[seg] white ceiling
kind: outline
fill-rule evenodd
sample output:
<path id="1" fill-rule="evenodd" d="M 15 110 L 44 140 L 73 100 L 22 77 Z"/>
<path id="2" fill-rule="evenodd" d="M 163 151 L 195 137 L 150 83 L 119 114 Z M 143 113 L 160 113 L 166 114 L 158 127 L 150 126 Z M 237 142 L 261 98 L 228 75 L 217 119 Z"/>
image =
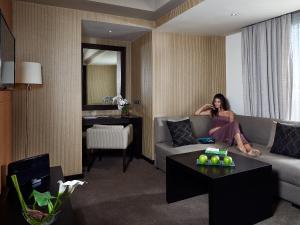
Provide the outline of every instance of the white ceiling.
<path id="1" fill-rule="evenodd" d="M 117 65 L 117 51 L 102 50 L 92 49 L 83 49 L 83 60 L 85 60 L 89 59 L 88 65 Z M 96 53 L 98 53 L 99 54 L 94 54 Z M 93 56 L 94 55 L 94 58 Z"/>
<path id="2" fill-rule="evenodd" d="M 140 18 L 150 20 L 155 20 L 165 14 L 186 0 L 21 0 L 23 1 L 32 2 L 40 4 L 52 5 L 53 6 L 69 8 L 96 12 L 116 15 L 136 18 Z"/>
<path id="3" fill-rule="evenodd" d="M 150 31 L 149 29 L 138 27 L 130 26 L 115 24 L 99 22 L 89 21 L 83 21 L 82 24 L 82 36 L 89 37 L 118 40 L 128 41 L 132 41 L 143 35 L 145 33 Z M 111 31 L 113 32 L 108 32 Z"/>
<path id="4" fill-rule="evenodd" d="M 98 2 L 108 4 L 121 6 L 131 8 L 139 9 L 149 11 L 155 11 L 162 7 L 164 5 L 171 1 L 172 0 L 89 0 L 87 1 Z"/>
<path id="5" fill-rule="evenodd" d="M 204 1 L 168 22 L 158 28 L 159 31 L 168 32 L 182 32 L 207 35 L 227 35 L 235 32 L 246 26 L 269 19 L 291 12 L 296 11 L 300 9 L 300 0 L 204 0 Z M 241 14 L 238 16 L 231 16 L 232 13 L 236 13 Z"/>

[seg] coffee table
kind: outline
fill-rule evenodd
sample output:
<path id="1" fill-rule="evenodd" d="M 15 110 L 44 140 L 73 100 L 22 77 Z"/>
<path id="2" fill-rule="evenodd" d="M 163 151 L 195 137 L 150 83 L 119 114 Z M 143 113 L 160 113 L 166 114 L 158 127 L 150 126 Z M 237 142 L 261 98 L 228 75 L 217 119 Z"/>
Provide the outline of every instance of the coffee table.
<path id="1" fill-rule="evenodd" d="M 252 225 L 272 216 L 272 208 L 274 189 L 275 185 L 272 178 L 272 165 L 234 153 L 228 153 L 233 159 L 236 165 L 234 168 L 200 166 L 195 164 L 197 157 L 205 151 L 198 151 L 189 153 L 175 155 L 166 157 L 166 198 L 168 203 L 171 203 L 199 195 L 208 193 L 209 197 L 209 225 Z"/>

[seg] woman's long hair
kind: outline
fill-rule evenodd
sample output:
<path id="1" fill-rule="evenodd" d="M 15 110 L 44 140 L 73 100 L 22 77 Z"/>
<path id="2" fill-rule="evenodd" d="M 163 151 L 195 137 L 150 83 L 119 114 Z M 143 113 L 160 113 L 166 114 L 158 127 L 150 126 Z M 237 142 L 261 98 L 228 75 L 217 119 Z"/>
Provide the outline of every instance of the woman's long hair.
<path id="1" fill-rule="evenodd" d="M 212 102 L 213 108 L 211 109 L 211 113 L 212 117 L 217 116 L 218 116 L 219 112 L 219 110 L 214 107 L 214 103 L 216 99 L 219 99 L 221 101 L 221 105 L 222 109 L 226 111 L 227 110 L 229 109 L 229 105 L 228 101 L 223 94 L 219 93 L 215 95 Z"/>

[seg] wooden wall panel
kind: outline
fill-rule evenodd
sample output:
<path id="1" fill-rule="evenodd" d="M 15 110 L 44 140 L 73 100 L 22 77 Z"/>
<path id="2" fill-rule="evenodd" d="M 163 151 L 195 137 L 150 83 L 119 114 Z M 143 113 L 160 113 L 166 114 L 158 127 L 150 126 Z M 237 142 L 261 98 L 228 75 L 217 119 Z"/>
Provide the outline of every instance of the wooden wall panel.
<path id="1" fill-rule="evenodd" d="M 7 91 L 0 91 L 0 193 L 1 195 L 1 190 L 5 185 L 6 172 L 7 168 L 7 164 L 11 161 L 12 147 L 12 101 L 11 92 Z M 7 22 L 11 30 L 12 28 L 12 0 L 0 0 L 0 8 Z"/>
<path id="2" fill-rule="evenodd" d="M 225 93 L 225 39 L 222 37 L 205 37 L 194 35 L 170 33 L 164 33 L 153 31 L 132 43 L 132 100 L 141 100 L 141 104 L 134 106 L 134 110 L 144 117 L 144 147 L 143 151 L 144 155 L 150 158 L 154 159 L 154 136 L 153 123 L 154 117 L 161 116 L 187 116 L 192 115 L 199 106 L 205 103 L 209 103 L 215 93 L 220 92 Z"/>
<path id="3" fill-rule="evenodd" d="M 192 115 L 199 106 L 205 103 L 209 103 L 216 92 L 221 92 L 225 93 L 225 41 L 223 37 L 203 37 L 194 35 L 167 33 L 153 32 L 153 48 L 154 72 L 153 76 L 154 81 L 153 90 L 154 98 L 153 102 L 154 106 L 153 112 L 154 116 Z"/>
<path id="4" fill-rule="evenodd" d="M 212 88 L 211 86 L 212 94 L 217 93 L 221 93 L 225 94 L 226 86 L 226 51 L 225 38 L 223 37 L 212 37 L 211 40 L 211 67 L 212 69 L 211 76 Z"/>
<path id="5" fill-rule="evenodd" d="M 5 183 L 7 168 L 8 163 L 11 161 L 12 143 L 12 101 L 11 92 L 7 91 L 0 91 L 0 192 L 1 194 L 1 190 L 5 185 Z"/>
<path id="6" fill-rule="evenodd" d="M 144 155 L 150 158 L 154 159 L 154 138 L 153 121 L 155 116 L 179 116 L 192 115 L 199 106 L 210 101 L 216 92 L 225 92 L 225 41 L 223 37 L 204 37 L 193 35 L 169 33 L 162 33 L 154 31 L 133 42 L 132 47 L 132 99 L 141 100 L 141 105 L 135 106 L 135 111 L 144 117 L 144 135 L 143 139 L 144 143 L 143 150 Z"/>
<path id="7" fill-rule="evenodd" d="M 82 174 L 82 145 L 81 118 L 82 116 L 81 105 L 81 26 L 82 20 L 89 20 L 139 26 L 150 28 L 154 26 L 153 22 L 143 20 L 110 15 L 63 8 L 43 5 L 19 1 L 14 1 L 13 6 L 14 14 L 13 25 L 16 38 L 16 57 L 18 65 L 22 61 L 26 61 L 41 62 L 43 69 L 43 76 L 44 82 L 43 87 L 35 88 L 30 92 L 29 101 L 29 152 L 28 156 L 44 153 L 50 153 L 51 166 L 61 165 L 65 175 Z M 13 159 L 17 160 L 25 157 L 25 90 L 19 89 L 14 92 L 13 108 L 14 116 L 13 120 L 14 124 L 14 128 Z"/>
<path id="8" fill-rule="evenodd" d="M 0 0 L 0 8 L 11 30 L 12 30 L 12 16 L 13 18 L 12 11 L 12 0 Z"/>
<path id="9" fill-rule="evenodd" d="M 153 113 L 152 111 L 153 101 L 152 97 L 153 93 L 152 64 L 152 33 L 150 32 L 135 40 L 132 44 L 132 99 L 141 101 L 139 105 L 133 105 L 134 114 L 135 113 L 143 117 L 143 154 L 149 158 L 153 158 Z"/>
<path id="10" fill-rule="evenodd" d="M 81 88 L 81 78 L 80 74 L 81 68 L 81 48 L 80 50 L 81 37 L 80 22 L 76 11 L 55 7 L 46 7 L 41 5 L 25 3 L 17 1 L 14 5 L 14 28 L 16 39 L 16 59 L 18 64 L 22 61 L 31 61 L 41 63 L 43 68 L 43 86 L 38 88 L 34 88 L 30 91 L 29 98 L 29 144 L 28 155 L 25 154 L 25 91 L 20 89 L 14 92 L 14 145 L 13 158 L 18 159 L 39 154 L 46 153 L 50 154 L 51 165 L 61 165 L 65 175 L 78 174 L 82 173 L 81 166 L 81 96 L 80 92 Z"/>

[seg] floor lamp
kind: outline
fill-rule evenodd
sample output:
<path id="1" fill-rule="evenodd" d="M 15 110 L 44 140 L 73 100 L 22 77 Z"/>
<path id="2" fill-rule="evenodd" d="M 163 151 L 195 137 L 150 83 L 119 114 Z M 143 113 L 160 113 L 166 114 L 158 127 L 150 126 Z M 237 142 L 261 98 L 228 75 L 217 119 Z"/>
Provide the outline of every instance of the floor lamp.
<path id="1" fill-rule="evenodd" d="M 28 157 L 28 138 L 29 140 L 28 131 L 28 114 L 29 106 L 28 102 L 29 92 L 31 90 L 31 86 L 34 85 L 40 85 L 43 83 L 42 80 L 42 68 L 40 63 L 32 62 L 22 62 L 20 68 L 19 75 L 17 83 L 25 84 L 26 86 L 26 135 L 25 158 L 26 157 Z"/>

